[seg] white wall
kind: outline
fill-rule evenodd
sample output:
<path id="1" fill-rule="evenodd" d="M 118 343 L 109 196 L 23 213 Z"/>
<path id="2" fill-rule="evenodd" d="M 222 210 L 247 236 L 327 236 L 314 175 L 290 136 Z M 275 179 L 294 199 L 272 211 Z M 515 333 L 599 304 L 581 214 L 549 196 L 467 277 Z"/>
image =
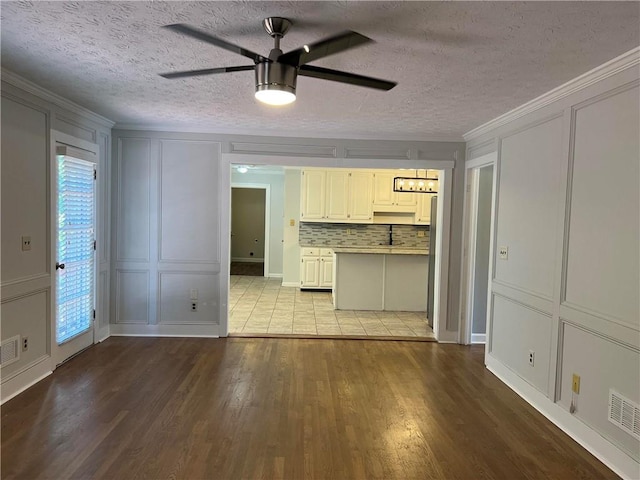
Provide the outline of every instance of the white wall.
<path id="1" fill-rule="evenodd" d="M 300 257 L 299 234 L 300 205 L 301 191 L 301 173 L 300 169 L 286 169 L 285 174 L 284 224 L 283 243 L 283 285 L 288 286 L 298 286 L 300 283 Z"/>
<path id="2" fill-rule="evenodd" d="M 634 478 L 640 473 L 640 442 L 606 420 L 609 388 L 640 404 L 640 253 L 640 141 L 638 62 L 638 52 L 542 98 L 537 109 L 533 103 L 467 135 L 469 160 L 496 148 L 498 152 L 497 214 L 494 237 L 492 293 L 486 362 L 488 367 L 620 474 Z M 572 373 L 582 376 L 575 414 L 570 413 Z M 499 259 L 496 252 L 501 247 L 508 247 L 508 259 Z M 528 364 L 529 351 L 535 352 L 534 366 Z"/>
<path id="3" fill-rule="evenodd" d="M 114 267 L 111 287 L 112 334 L 203 335 L 218 336 L 218 322 L 220 270 L 220 225 L 218 209 L 220 143 L 213 141 L 119 133 L 114 139 L 113 192 L 112 198 L 113 220 L 112 230 Z M 198 311 L 191 311 L 192 290 L 197 290 Z"/>
<path id="4" fill-rule="evenodd" d="M 99 145 L 97 194 L 98 198 L 98 221 L 96 238 L 98 247 L 98 271 L 96 305 L 96 334 L 99 340 L 109 335 L 108 287 L 110 270 L 109 243 L 109 187 L 111 122 L 61 98 L 7 71 L 3 71 L 2 91 L 1 150 L 2 165 L 1 192 L 2 263 L 0 276 L 2 319 L 2 340 L 18 335 L 29 338 L 29 349 L 21 354 L 19 361 L 9 364 L 1 369 L 3 402 L 53 370 L 50 341 L 53 329 L 52 304 L 55 259 L 51 258 L 51 202 L 49 185 L 53 159 L 50 142 L 55 130 Z M 21 238 L 24 234 L 31 237 L 31 251 L 21 251 Z"/>
<path id="5" fill-rule="evenodd" d="M 285 206 L 285 172 L 262 172 L 250 171 L 242 175 L 234 170 L 232 173 L 232 184 L 264 184 L 270 186 L 270 199 L 269 254 L 269 272 L 265 272 L 270 276 L 281 276 L 283 273 L 283 218 Z"/>

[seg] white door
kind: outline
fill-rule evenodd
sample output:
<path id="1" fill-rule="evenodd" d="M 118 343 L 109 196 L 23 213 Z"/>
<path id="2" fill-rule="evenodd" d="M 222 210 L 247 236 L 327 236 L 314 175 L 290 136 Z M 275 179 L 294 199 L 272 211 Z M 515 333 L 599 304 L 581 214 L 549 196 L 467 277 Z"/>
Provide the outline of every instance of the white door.
<path id="1" fill-rule="evenodd" d="M 55 206 L 54 232 L 55 248 L 55 348 L 54 355 L 55 363 L 58 364 L 94 343 L 95 293 L 95 229 L 96 207 L 96 163 L 71 156 L 68 147 L 59 147 L 56 157 Z M 91 152 L 85 152 L 86 157 L 91 158 Z"/>

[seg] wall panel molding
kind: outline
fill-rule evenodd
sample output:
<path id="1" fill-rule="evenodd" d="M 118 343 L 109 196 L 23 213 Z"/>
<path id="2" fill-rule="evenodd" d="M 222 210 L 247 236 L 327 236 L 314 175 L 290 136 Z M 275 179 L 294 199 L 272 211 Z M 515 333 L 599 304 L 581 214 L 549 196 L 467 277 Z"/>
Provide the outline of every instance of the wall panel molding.
<path id="1" fill-rule="evenodd" d="M 231 141 L 229 153 L 239 154 L 274 155 L 296 156 L 309 157 L 322 157 L 333 158 L 337 157 L 337 147 L 329 145 L 307 145 L 285 144 L 259 143 L 243 142 L 239 142 Z"/>
<path id="2" fill-rule="evenodd" d="M 52 283 L 51 275 L 47 273 L 44 273 L 5 282 L 0 285 L 0 289 L 2 296 L 2 303 L 12 300 L 38 292 L 51 289 Z"/>
<path id="3" fill-rule="evenodd" d="M 123 269 L 116 269 L 115 280 L 115 320 L 116 324 L 149 324 L 150 320 L 150 293 L 149 270 Z M 138 285 L 138 289 L 126 289 L 130 292 L 137 290 L 144 297 L 137 297 L 145 300 L 143 305 L 144 313 L 139 319 L 131 319 L 123 318 L 123 314 L 122 310 L 128 306 L 123 305 L 123 284 L 125 275 L 143 277 L 144 281 L 142 286 Z M 130 301 L 136 300 L 129 297 L 126 298 Z"/>

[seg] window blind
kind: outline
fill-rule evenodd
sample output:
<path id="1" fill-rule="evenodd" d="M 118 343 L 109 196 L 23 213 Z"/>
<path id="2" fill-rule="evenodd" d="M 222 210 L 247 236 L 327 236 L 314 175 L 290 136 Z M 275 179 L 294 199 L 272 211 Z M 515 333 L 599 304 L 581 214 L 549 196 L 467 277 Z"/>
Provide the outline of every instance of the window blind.
<path id="1" fill-rule="evenodd" d="M 88 330 L 91 326 L 94 304 L 93 298 L 94 270 L 94 233 L 95 197 L 94 164 L 67 156 L 58 156 L 58 261 L 66 266 L 58 271 L 56 340 L 59 345 Z"/>

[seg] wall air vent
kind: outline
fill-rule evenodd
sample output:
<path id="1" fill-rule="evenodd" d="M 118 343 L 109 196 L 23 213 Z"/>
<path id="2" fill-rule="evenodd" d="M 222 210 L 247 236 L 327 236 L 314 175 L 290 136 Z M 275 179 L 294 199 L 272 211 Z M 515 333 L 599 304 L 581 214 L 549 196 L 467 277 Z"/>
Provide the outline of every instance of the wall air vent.
<path id="1" fill-rule="evenodd" d="M 0 365 L 4 367 L 19 360 L 20 356 L 20 336 L 15 336 L 10 338 L 3 342 L 0 346 Z"/>
<path id="2" fill-rule="evenodd" d="M 610 390 L 609 401 L 609 413 L 608 417 L 609 421 L 613 423 L 640 441 L 640 406 L 623 396 L 613 390 Z"/>

